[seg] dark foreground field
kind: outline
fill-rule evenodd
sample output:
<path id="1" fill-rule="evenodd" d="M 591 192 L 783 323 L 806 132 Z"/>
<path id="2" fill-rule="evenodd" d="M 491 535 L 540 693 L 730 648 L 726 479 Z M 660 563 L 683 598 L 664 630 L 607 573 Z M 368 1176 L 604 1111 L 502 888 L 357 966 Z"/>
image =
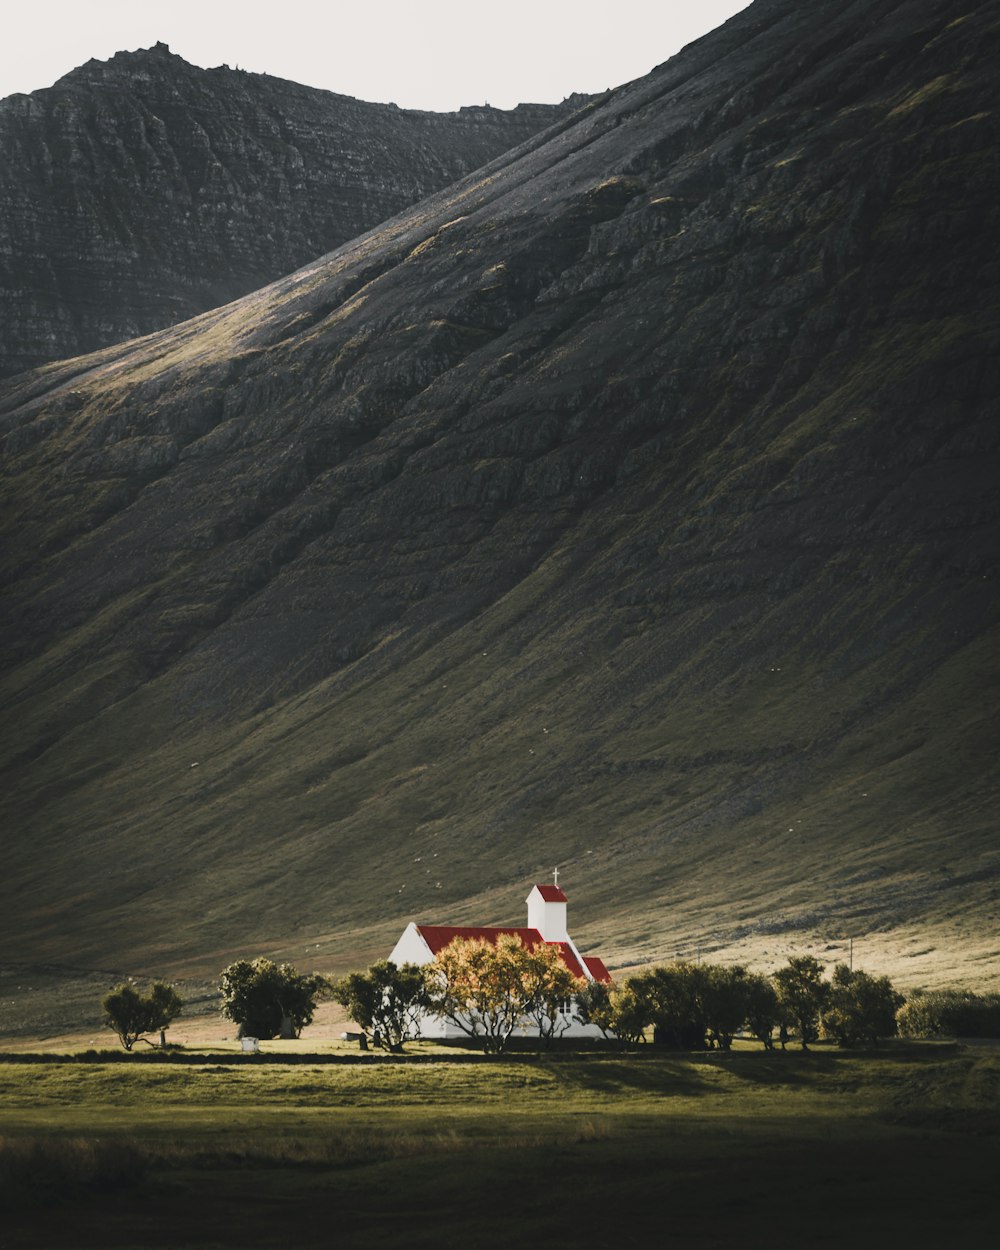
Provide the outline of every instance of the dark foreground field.
<path id="1" fill-rule="evenodd" d="M 62 1247 L 418 1247 L 454 1244 L 469 1250 L 512 1246 L 936 1246 L 985 1244 L 996 1228 L 1000 1124 L 1000 1051 L 925 1044 L 873 1054 L 740 1052 L 683 1058 L 654 1055 L 540 1059 L 527 1056 L 494 1063 L 307 1064 L 9 1063 L 0 1065 L 0 1174 L 4 1249 Z"/>

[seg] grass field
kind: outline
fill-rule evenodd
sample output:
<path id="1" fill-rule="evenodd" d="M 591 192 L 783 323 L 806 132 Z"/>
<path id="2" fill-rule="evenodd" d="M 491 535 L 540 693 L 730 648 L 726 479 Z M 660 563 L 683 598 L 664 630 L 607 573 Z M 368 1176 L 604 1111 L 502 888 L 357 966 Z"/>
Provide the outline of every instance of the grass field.
<path id="1" fill-rule="evenodd" d="M 501 1062 L 356 1064 L 154 1063 L 0 1063 L 0 1179 L 5 1249 L 54 1247 L 300 1247 L 547 1246 L 749 1246 L 779 1244 L 935 1247 L 980 1242 L 995 1230 L 1000 1133 L 1000 1051 L 928 1044 L 870 1053 L 741 1051 L 681 1057 L 652 1053 L 582 1057 L 511 1057 Z"/>

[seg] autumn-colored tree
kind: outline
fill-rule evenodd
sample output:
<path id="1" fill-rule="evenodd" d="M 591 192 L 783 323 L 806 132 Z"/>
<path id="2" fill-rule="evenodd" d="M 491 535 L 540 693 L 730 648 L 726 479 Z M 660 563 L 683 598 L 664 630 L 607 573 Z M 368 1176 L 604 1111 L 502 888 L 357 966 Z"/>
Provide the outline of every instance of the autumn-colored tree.
<path id="1" fill-rule="evenodd" d="M 585 979 L 574 976 L 563 960 L 559 948 L 549 943 L 540 943 L 525 951 L 521 978 L 527 994 L 527 1004 L 524 1015 L 538 1027 L 539 1038 L 546 1044 L 565 1033 L 572 1024 L 574 999 L 587 983 Z"/>
<path id="2" fill-rule="evenodd" d="M 572 995 L 576 983 L 571 976 L 568 983 L 554 961 L 563 967 L 558 950 L 546 944 L 547 953 L 537 954 L 542 947 L 528 948 L 516 934 L 500 934 L 495 944 L 483 938 L 456 938 L 437 955 L 433 963 L 424 966 L 431 1010 L 482 1043 L 488 1053 L 501 1053 L 517 1027 L 527 1018 L 550 1020 L 552 1004 Z"/>

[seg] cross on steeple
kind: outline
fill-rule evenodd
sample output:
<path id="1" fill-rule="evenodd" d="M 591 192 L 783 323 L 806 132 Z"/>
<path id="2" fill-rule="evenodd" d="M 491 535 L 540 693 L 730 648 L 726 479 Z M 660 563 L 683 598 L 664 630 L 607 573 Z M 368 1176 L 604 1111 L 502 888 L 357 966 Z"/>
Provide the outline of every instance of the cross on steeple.
<path id="1" fill-rule="evenodd" d="M 553 871 L 553 877 L 554 885 L 558 888 L 559 870 L 557 866 Z"/>

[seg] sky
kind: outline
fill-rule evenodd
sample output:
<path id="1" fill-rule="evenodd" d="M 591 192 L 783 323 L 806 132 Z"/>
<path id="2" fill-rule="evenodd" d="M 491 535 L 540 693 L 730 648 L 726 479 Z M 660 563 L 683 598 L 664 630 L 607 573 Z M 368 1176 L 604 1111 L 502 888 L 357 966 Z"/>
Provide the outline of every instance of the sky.
<path id="1" fill-rule="evenodd" d="M 556 102 L 575 91 L 595 93 L 640 76 L 747 5 L 748 0 L 436 0 L 160 0 L 31 0 L 25 4 L 3 4 L 3 38 L 0 42 L 0 97 L 44 88 L 83 62 L 162 42 L 191 63 L 207 68 L 222 64 L 265 73 L 368 100 L 441 111 L 484 102 L 507 109 L 522 101 Z"/>

